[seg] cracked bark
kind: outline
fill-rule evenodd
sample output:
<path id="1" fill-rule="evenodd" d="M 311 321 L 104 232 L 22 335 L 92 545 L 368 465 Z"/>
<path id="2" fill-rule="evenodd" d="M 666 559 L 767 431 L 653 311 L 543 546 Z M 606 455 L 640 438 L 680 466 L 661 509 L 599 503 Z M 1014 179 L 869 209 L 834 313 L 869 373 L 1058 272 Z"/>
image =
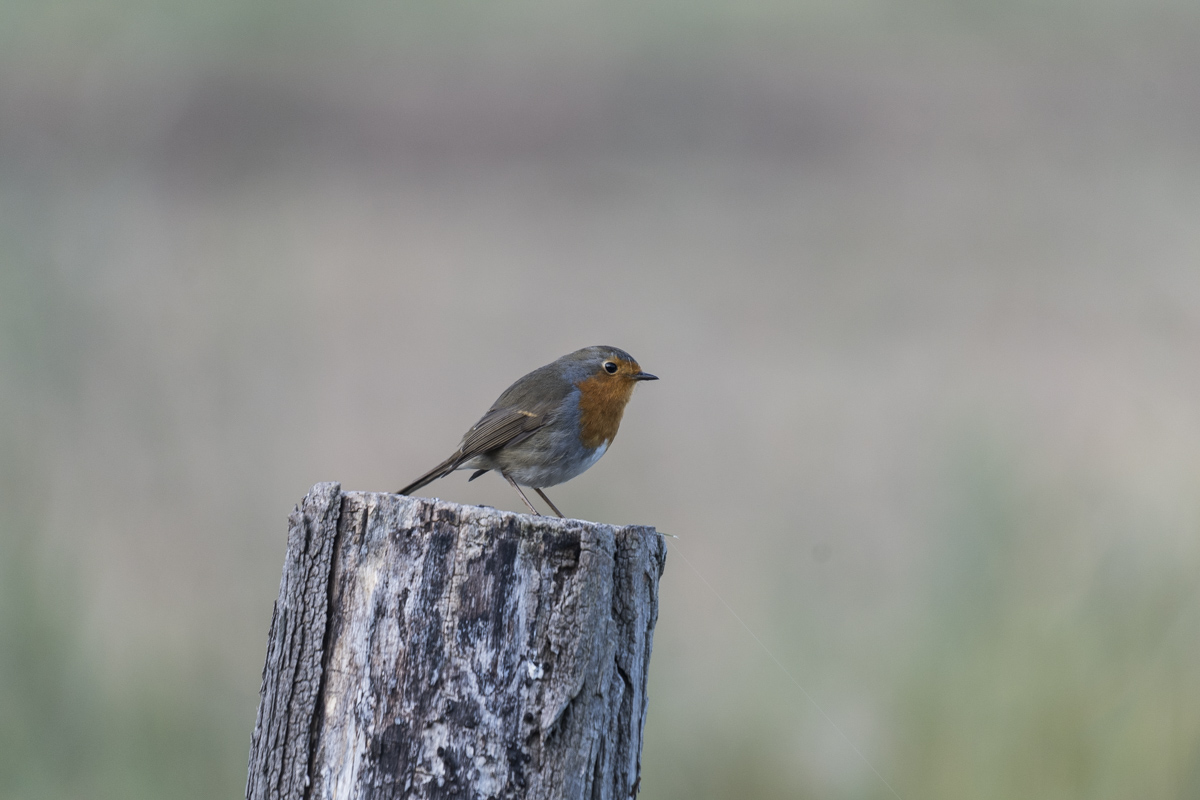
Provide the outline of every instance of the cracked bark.
<path id="1" fill-rule="evenodd" d="M 270 631 L 258 714 L 251 746 L 247 799 L 447 798 L 624 800 L 637 794 L 646 703 L 646 681 L 666 546 L 653 529 L 538 517 L 389 494 L 341 492 L 339 484 L 317 484 L 291 517 L 284 573 Z"/>

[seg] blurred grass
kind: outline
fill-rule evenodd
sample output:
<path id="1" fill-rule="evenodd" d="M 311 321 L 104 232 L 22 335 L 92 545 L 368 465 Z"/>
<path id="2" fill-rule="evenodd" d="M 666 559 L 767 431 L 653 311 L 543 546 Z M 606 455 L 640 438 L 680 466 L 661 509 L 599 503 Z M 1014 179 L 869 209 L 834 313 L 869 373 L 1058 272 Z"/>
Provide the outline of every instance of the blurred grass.
<path id="1" fill-rule="evenodd" d="M 313 481 L 339 478 L 350 488 L 390 489 L 438 457 L 513 376 L 573 347 L 601 341 L 627 347 L 664 380 L 636 396 L 614 451 L 586 477 L 554 492 L 563 509 L 611 521 L 647 521 L 668 531 L 904 798 L 1191 798 L 1200 796 L 1199 404 L 1200 242 L 1194 2 L 1038 3 L 369 3 L 0 3 L 0 798 L 228 797 L 240 793 L 287 511 Z M 642 783 L 643 798 L 891 797 L 888 791 L 677 557 L 664 578 Z M 448 480 L 434 489 L 450 499 L 510 506 L 507 487 Z"/>
<path id="2" fill-rule="evenodd" d="M 956 500 L 936 563 L 924 626 L 897 696 L 903 699 L 899 717 L 909 721 L 907 735 L 898 737 L 895 764 L 902 784 L 922 787 L 925 797 L 1048 798 L 1194 797 L 1200 753 L 1200 674 L 1200 572 L 1195 545 L 1182 540 L 1167 548 L 1151 545 L 1157 535 L 1135 544 L 1153 517 L 1107 519 L 1097 525 L 1093 505 L 1112 503 L 1098 491 L 1063 484 L 1029 485 L 1023 465 L 993 448 L 977 447 L 956 466 Z M 1108 539 L 1109 547 L 1096 547 L 1095 538 Z"/>
<path id="3" fill-rule="evenodd" d="M 967 434 L 949 463 L 946 479 L 949 502 L 929 562 L 924 600 L 890 664 L 883 665 L 889 736 L 885 745 L 872 750 L 870 731 L 842 723 L 855 743 L 866 747 L 870 765 L 840 741 L 837 731 L 771 663 L 755 671 L 764 685 L 729 687 L 720 707 L 744 702 L 754 713 L 694 711 L 699 724 L 664 735 L 651 717 L 645 796 L 655 798 L 894 797 L 870 770 L 873 766 L 905 798 L 1192 798 L 1200 788 L 1200 555 L 1194 540 L 1141 536 L 1154 512 L 1096 523 L 1096 505 L 1114 511 L 1124 505 L 1073 474 L 1044 486 L 1028 481 L 1038 471 L 1009 446 Z M 734 639 L 743 664 L 764 661 L 764 652 L 747 634 Z M 789 667 L 813 688 L 821 684 L 794 659 Z M 817 732 L 793 741 L 786 737 L 799 726 Z M 842 764 L 831 772 L 821 758 Z M 672 569 L 688 571 L 676 557 Z M 656 675 L 659 684 L 676 680 Z"/>
<path id="4" fill-rule="evenodd" d="M 78 574 L 87 565 L 70 556 L 49 562 L 54 553 L 45 536 L 51 495 L 45 449 L 46 428 L 66 406 L 78 401 L 79 336 L 83 320 L 71 313 L 70 293 L 55 285 L 52 274 L 6 251 L 0 278 L 0 364 L 4 375 L 0 431 L 0 721 L 0 796 L 8 800 L 46 800 L 61 798 L 206 798 L 236 795 L 244 780 L 246 702 L 211 665 L 192 665 L 186 670 L 159 657 L 144 658 L 123 681 L 113 681 L 87 644 L 82 617 L 88 602 Z"/>
<path id="5" fill-rule="evenodd" d="M 28 542 L 12 532 L 21 523 L 6 518 L 4 542 L 0 546 L 4 574 L 0 586 L 0 713 L 5 721 L 0 733 L 0 796 L 17 800 L 49 798 L 206 798 L 236 795 L 244 783 L 244 698 L 235 698 L 224 680 L 177 680 L 161 664 L 145 663 L 140 668 L 153 675 L 128 692 L 118 692 L 90 660 L 74 620 L 79 600 L 70 589 L 70 580 L 47 580 Z"/>

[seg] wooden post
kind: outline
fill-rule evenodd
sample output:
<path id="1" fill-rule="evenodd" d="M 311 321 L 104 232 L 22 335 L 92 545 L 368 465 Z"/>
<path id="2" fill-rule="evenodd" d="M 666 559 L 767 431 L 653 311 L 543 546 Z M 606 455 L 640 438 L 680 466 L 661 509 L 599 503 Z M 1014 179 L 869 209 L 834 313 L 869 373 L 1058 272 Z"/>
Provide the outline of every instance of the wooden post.
<path id="1" fill-rule="evenodd" d="M 247 800 L 353 800 L 357 798 L 582 799 L 624 800 L 637 795 L 649 659 L 666 544 L 651 527 L 623 527 L 519 514 L 390 494 L 342 492 L 336 483 L 317 484 L 291 516 L 286 561 L 271 625 L 249 767 Z"/>

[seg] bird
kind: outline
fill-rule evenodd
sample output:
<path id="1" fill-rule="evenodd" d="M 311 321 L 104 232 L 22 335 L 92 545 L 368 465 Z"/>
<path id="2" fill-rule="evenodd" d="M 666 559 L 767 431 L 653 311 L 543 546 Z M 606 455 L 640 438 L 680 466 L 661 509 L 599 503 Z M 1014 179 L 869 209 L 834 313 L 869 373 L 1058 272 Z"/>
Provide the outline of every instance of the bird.
<path id="1" fill-rule="evenodd" d="M 593 346 L 577 350 L 523 376 L 504 391 L 477 423 L 464 435 L 458 448 L 451 456 L 397 492 L 405 496 L 458 469 L 474 469 L 469 482 L 494 469 L 514 488 L 533 514 L 541 516 L 520 487 L 530 487 L 562 519 L 563 515 L 543 490 L 577 477 L 597 462 L 611 445 L 635 387 L 641 382 L 658 380 L 657 376 L 644 371 L 628 352 L 612 346 Z"/>

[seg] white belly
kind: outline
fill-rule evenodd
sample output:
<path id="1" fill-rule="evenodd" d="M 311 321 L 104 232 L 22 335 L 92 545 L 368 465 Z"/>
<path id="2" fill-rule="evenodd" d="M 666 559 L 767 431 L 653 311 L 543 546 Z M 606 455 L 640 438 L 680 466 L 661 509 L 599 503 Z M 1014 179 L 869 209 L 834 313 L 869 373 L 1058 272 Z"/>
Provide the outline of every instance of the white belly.
<path id="1" fill-rule="evenodd" d="M 609 443 L 606 439 L 596 448 L 591 456 L 585 461 L 583 465 L 576 474 L 580 474 L 588 469 L 592 466 L 603 456 L 607 449 Z"/>
<path id="2" fill-rule="evenodd" d="M 520 484 L 542 488 L 561 484 L 581 474 L 595 464 L 607 451 L 608 441 L 603 442 L 590 453 L 586 453 L 575 459 L 567 461 L 558 461 L 538 466 L 513 467 L 509 471 L 513 478 Z"/>

